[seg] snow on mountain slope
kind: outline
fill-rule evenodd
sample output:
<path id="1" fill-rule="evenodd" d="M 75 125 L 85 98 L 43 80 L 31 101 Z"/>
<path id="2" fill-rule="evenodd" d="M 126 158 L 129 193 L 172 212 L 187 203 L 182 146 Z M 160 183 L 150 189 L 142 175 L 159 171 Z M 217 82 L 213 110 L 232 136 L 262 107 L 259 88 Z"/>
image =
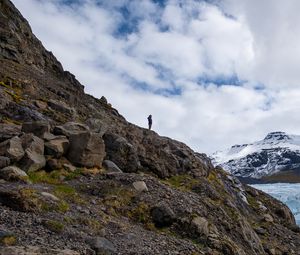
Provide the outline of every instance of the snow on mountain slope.
<path id="1" fill-rule="evenodd" d="M 296 135 L 289 135 L 283 132 L 271 132 L 263 140 L 252 143 L 251 144 L 235 145 L 226 150 L 217 152 L 212 155 L 214 165 L 219 165 L 236 176 L 244 177 L 259 178 L 272 175 L 279 172 L 292 170 L 293 171 L 300 170 L 300 136 Z"/>

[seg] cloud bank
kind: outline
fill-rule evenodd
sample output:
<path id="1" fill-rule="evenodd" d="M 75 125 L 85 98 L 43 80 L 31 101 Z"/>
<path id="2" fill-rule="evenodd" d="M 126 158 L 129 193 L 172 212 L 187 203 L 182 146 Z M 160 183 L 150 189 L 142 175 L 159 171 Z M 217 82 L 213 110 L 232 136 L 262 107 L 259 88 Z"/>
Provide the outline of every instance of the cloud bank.
<path id="1" fill-rule="evenodd" d="M 85 85 L 86 92 L 98 97 L 104 96 L 131 122 L 146 127 L 146 116 L 153 114 L 153 129 L 159 133 L 185 142 L 197 151 L 210 153 L 237 143 L 244 143 L 262 138 L 268 132 L 278 130 L 300 134 L 297 115 L 300 107 L 300 94 L 298 68 L 300 60 L 300 32 L 298 11 L 300 6 L 299 0 L 291 0 L 287 3 L 277 0 L 225 0 L 221 1 L 179 0 L 110 0 L 12 0 L 31 25 L 34 33 L 40 38 L 47 49 L 52 51 L 66 69 L 74 73 L 81 83 Z"/>

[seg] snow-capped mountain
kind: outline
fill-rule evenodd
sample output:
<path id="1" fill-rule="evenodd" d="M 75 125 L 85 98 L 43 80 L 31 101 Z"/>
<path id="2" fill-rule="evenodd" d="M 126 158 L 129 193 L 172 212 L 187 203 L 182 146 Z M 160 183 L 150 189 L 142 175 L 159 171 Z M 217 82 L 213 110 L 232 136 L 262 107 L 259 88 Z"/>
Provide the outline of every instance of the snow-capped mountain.
<path id="1" fill-rule="evenodd" d="M 213 161 L 215 165 L 219 165 L 226 170 L 239 177 L 243 177 L 259 179 L 266 177 L 287 174 L 291 176 L 300 175 L 300 136 L 296 135 L 289 135 L 284 132 L 271 132 L 262 140 L 249 144 L 235 145 L 226 150 L 217 152 L 212 155 Z M 278 181 L 280 181 L 279 177 Z"/>

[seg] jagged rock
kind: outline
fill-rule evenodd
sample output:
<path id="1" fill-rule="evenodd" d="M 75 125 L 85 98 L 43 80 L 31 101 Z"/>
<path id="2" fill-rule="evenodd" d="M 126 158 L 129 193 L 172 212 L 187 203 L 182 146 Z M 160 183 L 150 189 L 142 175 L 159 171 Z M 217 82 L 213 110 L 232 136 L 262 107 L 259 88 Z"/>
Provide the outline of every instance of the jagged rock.
<path id="1" fill-rule="evenodd" d="M 42 138 L 43 138 L 44 134 L 50 132 L 50 125 L 48 122 L 42 121 L 37 121 L 33 122 L 24 122 L 22 126 L 22 132 L 28 133 L 32 133 L 36 136 Z"/>
<path id="2" fill-rule="evenodd" d="M 108 102 L 107 100 L 103 95 L 100 99 L 100 103 L 101 102 L 105 104 L 109 103 Z"/>
<path id="3" fill-rule="evenodd" d="M 148 190 L 148 188 L 145 182 L 143 181 L 138 181 L 133 183 L 133 187 L 139 192 L 149 191 Z"/>
<path id="4" fill-rule="evenodd" d="M 6 140 L 13 138 L 11 137 L 19 136 L 21 133 L 21 126 L 16 125 L 12 124 L 8 124 L 0 123 L 0 142 L 2 142 Z"/>
<path id="5" fill-rule="evenodd" d="M 198 236 L 202 238 L 207 238 L 209 233 L 208 220 L 203 217 L 198 216 L 194 218 L 193 218 L 191 222 L 190 227 L 191 231 L 198 237 Z"/>
<path id="6" fill-rule="evenodd" d="M 69 138 L 70 143 L 69 150 L 67 157 L 70 162 L 75 165 L 86 167 L 102 167 L 102 162 L 105 156 L 105 146 L 103 141 L 100 135 L 96 133 L 86 132 L 77 132 L 77 133 L 70 135 Z"/>
<path id="7" fill-rule="evenodd" d="M 175 219 L 175 215 L 173 211 L 167 204 L 163 203 L 162 203 L 152 208 L 151 212 L 152 218 L 152 219 L 155 224 L 155 226 L 160 227 L 166 227 L 171 226 Z"/>
<path id="8" fill-rule="evenodd" d="M 22 168 L 23 169 L 27 172 L 34 172 L 45 167 L 46 163 L 46 160 L 44 156 L 35 152 L 30 150 L 26 150 L 25 155 L 19 163 Z"/>
<path id="9" fill-rule="evenodd" d="M 59 158 L 63 156 L 66 153 L 69 146 L 69 142 L 67 138 L 62 136 L 55 138 L 45 143 L 45 155 L 49 155 L 55 157 L 55 158 Z"/>
<path id="10" fill-rule="evenodd" d="M 23 181 L 27 179 L 28 177 L 26 173 L 22 170 L 19 168 L 15 166 L 9 166 L 0 170 L 0 178 L 1 178 L 7 181 L 19 181 L 19 180 Z"/>
<path id="11" fill-rule="evenodd" d="M 68 137 L 72 135 L 77 134 L 80 132 L 84 132 L 89 130 L 88 126 L 79 123 L 73 122 L 68 122 L 61 126 L 56 126 L 53 131 L 54 134 L 57 135 L 63 135 Z"/>
<path id="12" fill-rule="evenodd" d="M 109 160 L 104 160 L 103 162 L 103 166 L 109 174 L 110 173 L 122 173 L 123 171 L 113 162 Z"/>
<path id="13" fill-rule="evenodd" d="M 0 155 L 5 156 L 9 158 L 13 161 L 15 162 L 20 160 L 24 155 L 24 151 L 22 145 L 22 140 L 17 136 L 14 137 L 1 143 L 0 146 Z"/>
<path id="14" fill-rule="evenodd" d="M 26 172 L 33 172 L 38 170 L 42 168 L 46 165 L 46 160 L 44 156 L 44 141 L 41 139 L 37 137 L 32 134 L 25 134 L 25 135 L 21 137 L 22 141 L 23 148 L 25 149 L 25 154 L 21 161 L 19 162 L 19 166 Z"/>
<path id="15" fill-rule="evenodd" d="M 105 134 L 103 137 L 105 144 L 106 151 L 107 155 L 107 158 L 112 161 L 120 167 L 123 171 L 128 172 L 137 172 L 140 167 L 140 163 L 138 157 L 138 155 L 135 147 L 131 144 L 124 138 L 114 134 Z"/>
<path id="16" fill-rule="evenodd" d="M 29 150 L 38 154 L 43 155 L 44 153 L 44 141 L 38 137 L 32 134 L 26 134 L 21 137 L 22 145 L 25 151 Z"/>
<path id="17" fill-rule="evenodd" d="M 106 238 L 100 237 L 96 237 L 89 240 L 88 241 L 88 242 L 93 250 L 95 250 L 96 254 L 99 255 L 113 255 L 117 253 L 117 251 L 113 244 L 108 240 Z"/>
<path id="18" fill-rule="evenodd" d="M 0 251 L 1 255 L 49 255 L 79 255 L 81 254 L 77 252 L 72 250 L 66 249 L 53 249 L 44 247 L 32 246 L 11 246 L 7 247 L 4 247 L 0 248 Z"/>
<path id="19" fill-rule="evenodd" d="M 86 121 L 86 124 L 92 132 L 98 133 L 102 136 L 104 135 L 108 128 L 106 124 L 105 124 L 103 120 L 100 119 L 90 118 Z"/>
<path id="20" fill-rule="evenodd" d="M 72 116 L 76 114 L 76 110 L 74 108 L 70 107 L 62 101 L 57 101 L 52 99 L 48 101 L 48 106 L 52 108 L 54 110 L 62 113 L 71 115 Z"/>
<path id="21" fill-rule="evenodd" d="M 0 169 L 10 165 L 10 159 L 7 157 L 0 156 Z"/>

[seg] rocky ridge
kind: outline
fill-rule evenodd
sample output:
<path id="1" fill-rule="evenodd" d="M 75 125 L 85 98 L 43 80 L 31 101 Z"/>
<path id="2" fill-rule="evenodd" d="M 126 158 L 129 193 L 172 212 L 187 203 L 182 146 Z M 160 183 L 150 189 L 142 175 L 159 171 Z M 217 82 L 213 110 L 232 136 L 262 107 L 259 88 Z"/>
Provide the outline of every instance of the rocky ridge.
<path id="1" fill-rule="evenodd" d="M 63 255 L 80 254 L 210 254 L 215 255 L 232 254 L 299 254 L 300 241 L 299 230 L 291 213 L 285 205 L 265 194 L 243 184 L 220 168 L 215 168 L 207 156 L 193 151 L 184 144 L 129 123 L 103 98 L 97 99 L 85 94 L 82 86 L 73 75 L 65 71 L 53 55 L 44 48 L 39 40 L 33 35 L 27 22 L 9 0 L 2 0 L 0 4 L 0 117 L 0 254 L 59 254 Z"/>

